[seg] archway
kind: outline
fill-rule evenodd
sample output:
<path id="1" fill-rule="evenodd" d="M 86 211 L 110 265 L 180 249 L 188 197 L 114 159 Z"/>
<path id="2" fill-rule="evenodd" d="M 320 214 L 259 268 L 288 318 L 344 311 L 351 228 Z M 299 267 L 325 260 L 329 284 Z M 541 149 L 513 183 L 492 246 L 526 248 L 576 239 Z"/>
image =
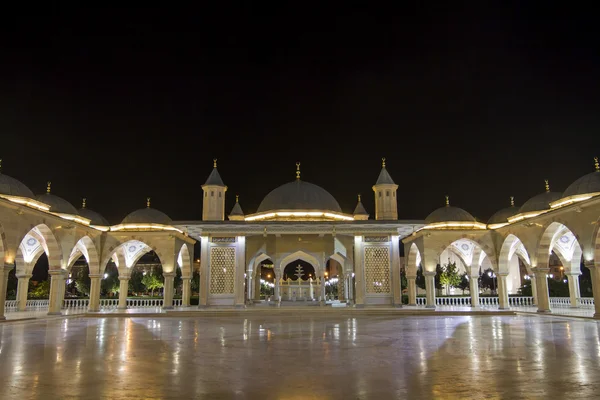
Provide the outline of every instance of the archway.
<path id="1" fill-rule="evenodd" d="M 505 239 L 500 250 L 498 261 L 498 272 L 508 274 L 507 281 L 507 289 L 510 294 L 519 294 L 519 289 L 529 285 L 530 281 L 531 269 L 531 261 L 528 252 L 520 239 L 513 234 L 509 234 Z"/>
<path id="2" fill-rule="evenodd" d="M 297 259 L 288 263 L 283 269 L 282 277 L 280 284 L 281 297 L 282 301 L 314 301 L 318 296 L 316 271 L 313 265 L 301 259 Z"/>
<path id="3" fill-rule="evenodd" d="M 66 279 L 66 291 L 65 296 L 70 300 L 65 303 L 67 308 L 85 308 L 89 302 L 80 300 L 84 298 L 90 299 L 91 283 L 90 274 L 97 276 L 99 273 L 99 257 L 95 246 L 92 240 L 87 236 L 83 236 L 75 245 L 72 250 L 67 262 L 67 270 L 68 276 Z"/>
<path id="4" fill-rule="evenodd" d="M 182 306 L 189 306 L 190 304 L 191 291 L 193 275 L 192 258 L 193 247 L 191 250 L 187 244 L 183 244 L 180 249 L 177 258 L 177 263 L 176 272 L 174 280 L 174 287 L 175 297 L 181 296 L 182 300 Z"/>

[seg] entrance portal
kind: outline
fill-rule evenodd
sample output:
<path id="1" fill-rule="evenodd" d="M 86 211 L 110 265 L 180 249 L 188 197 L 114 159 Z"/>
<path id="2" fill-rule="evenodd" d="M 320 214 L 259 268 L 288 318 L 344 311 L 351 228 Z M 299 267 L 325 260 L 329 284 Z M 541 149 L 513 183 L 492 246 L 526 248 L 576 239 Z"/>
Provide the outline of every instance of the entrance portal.
<path id="1" fill-rule="evenodd" d="M 309 263 L 299 259 L 288 264 L 284 269 L 282 279 L 280 283 L 281 297 L 281 301 L 290 301 L 294 302 L 298 301 L 311 302 L 318 300 L 321 282 L 316 276 L 314 267 Z"/>

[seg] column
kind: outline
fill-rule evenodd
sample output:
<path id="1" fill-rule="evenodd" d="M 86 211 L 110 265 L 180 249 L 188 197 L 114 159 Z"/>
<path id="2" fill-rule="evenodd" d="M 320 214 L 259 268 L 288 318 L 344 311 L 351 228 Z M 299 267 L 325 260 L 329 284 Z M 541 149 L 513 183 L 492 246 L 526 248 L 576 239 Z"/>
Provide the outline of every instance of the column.
<path id="1" fill-rule="evenodd" d="M 580 273 L 574 272 L 566 272 L 565 275 L 567 276 L 568 282 L 569 291 L 571 306 L 573 308 L 578 308 L 578 300 L 580 296 L 579 277 Z"/>
<path id="2" fill-rule="evenodd" d="M 17 295 L 16 297 L 17 301 L 17 307 L 18 311 L 26 311 L 26 306 L 28 294 L 29 282 L 32 275 L 30 274 L 19 274 L 15 276 L 18 278 Z"/>
<path id="3" fill-rule="evenodd" d="M 323 305 L 325 304 L 326 298 L 326 288 L 325 283 L 324 268 L 321 272 L 320 277 L 320 304 Z"/>
<path id="4" fill-rule="evenodd" d="M 479 307 L 479 281 L 478 283 L 479 275 L 477 274 L 473 274 L 469 276 L 469 282 L 470 288 L 469 288 L 471 299 L 471 307 Z"/>
<path id="5" fill-rule="evenodd" d="M 119 284 L 120 282 L 119 291 L 119 298 L 118 309 L 126 309 L 127 307 L 128 285 L 128 284 L 130 277 L 128 276 L 124 276 L 120 273 L 123 271 L 119 271 Z"/>
<path id="6" fill-rule="evenodd" d="M 65 286 L 66 271 L 59 268 L 51 269 L 48 272 L 51 278 L 49 300 L 49 310 L 48 315 L 60 315 L 64 300 Z"/>
<path id="7" fill-rule="evenodd" d="M 89 305 L 88 312 L 96 312 L 100 311 L 100 293 L 102 274 L 90 274 L 90 286 Z"/>
<path id="8" fill-rule="evenodd" d="M 202 236 L 200 241 L 201 253 L 200 277 L 199 290 L 199 308 L 204 308 L 208 306 L 208 289 L 209 291 L 208 283 L 210 262 L 209 241 L 209 236 Z"/>
<path id="9" fill-rule="evenodd" d="M 505 272 L 501 273 L 496 273 L 498 286 L 499 308 L 501 310 L 505 310 L 509 309 L 509 302 L 507 286 L 507 277 L 508 273 Z"/>
<path id="10" fill-rule="evenodd" d="M 175 272 L 165 273 L 163 272 L 164 281 L 163 296 L 163 309 L 173 309 L 174 284 Z"/>
<path id="11" fill-rule="evenodd" d="M 182 306 L 185 307 L 189 307 L 190 305 L 191 289 L 191 277 L 183 277 L 182 280 Z"/>
<path id="12" fill-rule="evenodd" d="M 275 283 L 274 292 L 274 297 L 273 301 L 277 304 L 280 304 L 280 274 L 278 268 L 274 268 L 273 270 L 274 274 L 274 285 Z"/>
<path id="13" fill-rule="evenodd" d="M 547 313 L 551 312 L 550 306 L 549 293 L 547 278 L 547 274 L 550 269 L 541 267 L 536 267 L 535 270 L 536 288 L 538 309 L 537 312 L 542 313 Z"/>
<path id="14" fill-rule="evenodd" d="M 237 236 L 236 241 L 236 265 L 234 277 L 235 280 L 234 285 L 234 306 L 237 308 L 243 308 L 245 304 L 244 296 L 245 294 L 245 280 L 244 276 L 246 268 L 245 245 L 245 236 Z"/>
<path id="15" fill-rule="evenodd" d="M 436 271 L 424 271 L 425 280 L 426 288 L 426 308 L 436 308 L 435 301 L 435 279 Z"/>
<path id="16" fill-rule="evenodd" d="M 416 288 L 416 275 L 412 276 L 407 275 L 406 278 L 407 278 L 408 294 L 408 305 L 411 306 L 415 306 L 417 305 L 416 298 L 417 289 Z"/>
<path id="17" fill-rule="evenodd" d="M 0 267 L 0 320 L 6 319 L 5 314 L 5 306 L 8 278 L 10 272 L 15 266 L 11 263 L 4 263 L 2 267 Z"/>
<path id="18" fill-rule="evenodd" d="M 535 275 L 535 273 L 532 273 L 530 277 L 532 292 L 533 301 L 533 305 L 537 305 L 538 304 L 537 297 L 537 285 Z"/>
<path id="19" fill-rule="evenodd" d="M 365 282 L 364 259 L 362 241 L 362 236 L 355 236 L 354 243 L 355 241 L 354 250 L 354 266 L 356 290 L 355 293 L 355 306 L 358 308 L 363 308 L 365 304 Z"/>
<path id="20" fill-rule="evenodd" d="M 346 276 L 347 276 L 347 303 L 350 304 L 354 304 L 354 286 L 353 277 L 354 273 L 352 272 L 348 272 Z"/>
<path id="21" fill-rule="evenodd" d="M 254 291 L 254 301 L 260 301 L 261 289 L 261 282 L 260 284 L 261 276 L 261 265 L 257 265 L 254 281 L 254 286 L 255 284 Z"/>
<path id="22" fill-rule="evenodd" d="M 392 294 L 392 298 L 393 306 L 397 308 L 402 308 L 402 298 L 401 275 L 400 267 L 399 244 L 399 235 L 391 235 L 391 260 L 390 264 L 391 272 Z"/>
<path id="23" fill-rule="evenodd" d="M 247 289 L 246 294 L 246 304 L 253 304 L 254 295 L 255 287 L 253 277 L 253 271 L 252 269 L 248 269 L 246 273 L 246 285 Z"/>
<path id="24" fill-rule="evenodd" d="M 595 309 L 594 318 L 599 319 L 600 317 L 600 262 L 597 266 L 593 260 L 585 260 L 585 266 L 589 269 L 591 274 L 592 286 L 594 301 L 594 305 Z"/>

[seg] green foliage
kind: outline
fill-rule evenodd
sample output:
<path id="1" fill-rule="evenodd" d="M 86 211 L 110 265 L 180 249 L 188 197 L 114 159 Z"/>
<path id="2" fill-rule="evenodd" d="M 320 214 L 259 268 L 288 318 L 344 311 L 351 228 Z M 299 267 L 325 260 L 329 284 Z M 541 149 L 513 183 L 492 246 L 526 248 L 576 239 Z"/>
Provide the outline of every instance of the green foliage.
<path id="1" fill-rule="evenodd" d="M 74 282 L 73 285 L 78 293 L 76 293 L 80 296 L 89 296 L 91 283 L 91 279 L 89 277 L 89 268 L 80 268 L 73 273 L 77 274 L 72 278 Z"/>
<path id="2" fill-rule="evenodd" d="M 403 270 L 401 273 L 401 290 L 402 290 L 408 287 L 406 275 L 405 271 Z"/>
<path id="3" fill-rule="evenodd" d="M 458 287 L 461 282 L 462 278 L 460 274 L 458 273 L 458 269 L 455 262 L 448 263 L 444 265 L 441 269 L 440 278 L 439 277 L 440 282 L 443 286 L 452 287 Z"/>
<path id="4" fill-rule="evenodd" d="M 147 289 L 151 291 L 151 296 L 154 296 L 154 290 L 157 289 L 164 287 L 163 280 L 164 279 L 160 279 L 158 275 L 153 272 L 147 272 L 142 278 L 141 282 Z"/>
<path id="5" fill-rule="evenodd" d="M 424 290 L 426 289 L 425 278 L 423 273 L 423 269 L 421 265 L 418 266 L 417 271 L 416 278 L 415 282 L 418 287 Z"/>
<path id="6" fill-rule="evenodd" d="M 107 268 L 107 272 L 108 276 L 101 281 L 101 292 L 106 295 L 113 296 L 120 291 L 120 283 L 118 278 L 118 274 L 111 271 Z"/>
<path id="7" fill-rule="evenodd" d="M 487 268 L 480 276 L 479 281 L 480 288 L 485 289 L 496 290 L 497 288 L 497 278 L 490 277 L 488 273 L 491 273 L 493 277 L 494 272 L 491 268 Z"/>
<path id="8" fill-rule="evenodd" d="M 128 290 L 133 293 L 140 293 L 144 292 L 146 288 L 142 282 L 143 276 L 143 275 L 142 271 L 138 268 L 134 268 L 131 272 L 130 278 L 128 284 Z"/>
<path id="9" fill-rule="evenodd" d="M 40 282 L 32 288 L 29 293 L 29 297 L 33 299 L 45 299 L 49 298 L 50 286 L 50 281 L 46 280 L 47 281 L 42 281 Z"/>
<path id="10" fill-rule="evenodd" d="M 193 274 L 191 284 L 191 291 L 197 293 L 199 292 L 199 280 L 200 276 L 198 271 L 195 271 Z"/>
<path id="11" fill-rule="evenodd" d="M 462 290 L 464 296 L 464 291 L 468 289 L 470 290 L 470 283 L 467 272 L 466 274 L 465 272 L 460 278 L 460 283 L 456 287 Z"/>
<path id="12" fill-rule="evenodd" d="M 441 277 L 444 271 L 444 270 L 439 263 L 436 266 L 436 274 L 434 279 L 435 285 L 435 289 L 441 290 L 443 287 L 443 285 L 441 281 Z"/>

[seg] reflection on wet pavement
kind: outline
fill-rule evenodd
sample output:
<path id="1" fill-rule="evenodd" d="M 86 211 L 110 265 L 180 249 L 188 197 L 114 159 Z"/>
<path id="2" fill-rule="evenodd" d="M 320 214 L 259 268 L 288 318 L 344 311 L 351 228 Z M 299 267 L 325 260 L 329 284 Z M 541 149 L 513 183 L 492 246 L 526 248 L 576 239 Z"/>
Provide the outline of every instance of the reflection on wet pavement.
<path id="1" fill-rule="evenodd" d="M 482 398 L 574 398 L 593 398 L 599 393 L 600 359 L 599 327 L 597 322 L 532 316 L 464 317 L 420 317 L 316 315 L 280 317 L 255 315 L 250 317 L 164 318 L 75 318 L 43 320 L 0 325 L 0 399 L 24 398 L 43 399 L 145 398 L 330 399 L 444 398 L 449 399 Z"/>

